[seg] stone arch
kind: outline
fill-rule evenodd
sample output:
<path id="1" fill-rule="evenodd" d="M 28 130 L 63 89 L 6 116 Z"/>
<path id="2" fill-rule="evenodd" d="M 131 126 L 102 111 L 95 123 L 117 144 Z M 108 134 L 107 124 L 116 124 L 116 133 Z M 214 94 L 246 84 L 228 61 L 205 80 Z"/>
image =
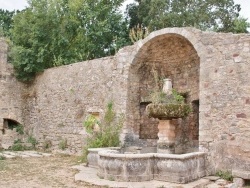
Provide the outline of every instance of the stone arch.
<path id="1" fill-rule="evenodd" d="M 186 152 L 194 149 L 198 150 L 199 112 L 199 79 L 200 63 L 204 57 L 203 56 L 205 49 L 200 42 L 201 31 L 191 28 L 167 28 L 152 33 L 146 38 L 136 44 L 135 56 L 130 65 L 128 81 L 128 94 L 127 113 L 129 118 L 127 120 L 127 131 L 125 139 L 125 144 L 131 143 L 137 145 L 146 146 L 153 146 L 156 144 L 158 128 L 157 127 L 158 121 L 155 119 L 150 119 L 145 116 L 144 111 L 146 106 L 150 101 L 148 97 L 154 86 L 155 82 L 152 73 L 152 69 L 155 69 L 160 77 L 167 77 L 173 79 L 173 87 L 179 92 L 183 93 L 186 97 L 187 102 L 191 105 L 195 105 L 195 113 L 192 113 L 186 120 L 177 120 L 178 128 L 185 124 L 187 125 L 185 130 L 179 128 L 178 130 L 180 150 L 179 153 Z M 190 142 L 185 146 L 182 145 L 186 142 Z"/>

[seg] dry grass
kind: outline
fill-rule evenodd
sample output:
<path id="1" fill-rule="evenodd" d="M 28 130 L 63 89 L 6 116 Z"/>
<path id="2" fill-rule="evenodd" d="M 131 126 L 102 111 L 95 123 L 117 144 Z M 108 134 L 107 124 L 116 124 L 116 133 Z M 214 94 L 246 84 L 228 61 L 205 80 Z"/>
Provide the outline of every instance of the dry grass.
<path id="1" fill-rule="evenodd" d="M 19 158 L 3 160 L 0 161 L 0 182 L 1 188 L 20 188 L 24 187 L 29 188 L 53 188 L 51 187 L 60 188 L 76 188 L 80 187 L 93 188 L 99 188 L 98 186 L 90 185 L 86 183 L 82 182 L 74 182 L 74 175 L 78 172 L 70 167 L 77 164 L 77 157 L 58 155 L 53 157 L 33 158 Z"/>

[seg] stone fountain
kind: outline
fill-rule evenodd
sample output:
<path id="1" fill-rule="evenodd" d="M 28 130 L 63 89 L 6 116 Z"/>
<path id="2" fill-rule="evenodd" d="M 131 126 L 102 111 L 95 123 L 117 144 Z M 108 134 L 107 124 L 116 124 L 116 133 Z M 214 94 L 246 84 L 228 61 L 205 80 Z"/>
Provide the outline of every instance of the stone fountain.
<path id="1" fill-rule="evenodd" d="M 98 168 L 98 177 L 114 181 L 135 181 L 137 182 L 155 180 L 172 182 L 177 183 L 187 183 L 202 177 L 205 176 L 205 152 L 197 152 L 182 154 L 174 154 L 175 146 L 175 138 L 176 140 L 174 119 L 181 118 L 187 116 L 190 111 L 189 106 L 182 101 L 175 100 L 174 92 L 172 92 L 172 84 L 170 79 L 165 79 L 164 82 L 163 92 L 168 102 L 154 103 L 149 104 L 146 109 L 148 116 L 159 119 L 158 132 L 159 139 L 157 143 L 157 152 L 140 152 L 140 150 L 134 152 L 127 152 L 122 148 L 89 148 L 88 163 L 90 167 Z"/>
<path id="2" fill-rule="evenodd" d="M 186 116 L 187 116 L 190 111 L 190 107 L 182 101 L 182 102 L 177 101 L 173 95 L 172 90 L 172 83 L 170 79 L 164 79 L 163 91 L 161 91 L 165 94 L 164 96 L 171 100 L 165 100 L 168 102 L 158 103 L 154 104 L 154 103 L 149 104 L 146 108 L 146 112 L 149 117 L 158 118 L 159 120 L 158 128 L 159 130 L 158 134 L 157 149 L 157 153 L 167 153 L 174 154 L 175 152 L 175 142 L 176 138 L 175 127 L 176 125 L 174 119 L 182 118 Z"/>

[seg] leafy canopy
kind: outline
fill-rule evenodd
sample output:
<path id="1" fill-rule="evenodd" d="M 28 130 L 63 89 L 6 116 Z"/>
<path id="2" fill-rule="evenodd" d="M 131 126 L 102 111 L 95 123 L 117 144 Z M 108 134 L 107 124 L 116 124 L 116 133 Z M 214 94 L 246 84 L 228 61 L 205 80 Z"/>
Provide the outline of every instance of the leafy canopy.
<path id="1" fill-rule="evenodd" d="M 133 3 L 127 6 L 127 16 L 130 21 L 130 28 L 132 28 L 139 24 L 149 28 L 150 31 L 156 30 L 167 27 L 195 27 L 202 30 L 212 30 L 222 32 L 232 32 L 236 33 L 241 32 L 247 32 L 247 28 L 249 25 L 246 19 L 242 18 L 239 18 L 239 13 L 241 9 L 239 4 L 235 4 L 233 0 L 190 0 L 135 0 L 136 3 Z"/>
<path id="2" fill-rule="evenodd" d="M 96 1 L 90 0 L 28 0 L 29 5 L 28 8 L 18 14 L 14 18 L 14 27 L 11 33 L 12 34 L 13 46 L 10 54 L 11 60 L 17 73 L 17 77 L 23 81 L 28 81 L 32 79 L 36 73 L 50 67 L 68 64 L 79 61 L 102 57 L 114 54 L 115 51 L 127 44 L 129 40 L 126 32 L 127 28 L 126 23 L 121 14 L 118 10 L 121 4 L 125 0 L 100 0 Z"/>
<path id="3" fill-rule="evenodd" d="M 10 35 L 10 29 L 12 28 L 13 24 L 13 17 L 16 13 L 16 11 L 11 11 L 0 9 L 0 37 L 4 36 L 5 37 L 9 37 Z M 17 12 L 19 12 L 18 10 Z"/>

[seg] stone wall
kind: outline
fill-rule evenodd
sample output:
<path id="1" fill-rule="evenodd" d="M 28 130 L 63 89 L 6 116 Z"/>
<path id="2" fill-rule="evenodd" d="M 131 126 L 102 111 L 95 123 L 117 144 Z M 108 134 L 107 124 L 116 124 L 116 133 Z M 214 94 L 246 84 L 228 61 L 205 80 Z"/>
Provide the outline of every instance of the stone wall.
<path id="1" fill-rule="evenodd" d="M 249 72 L 250 68 L 250 35 L 245 34 L 239 35 L 216 33 L 203 33 L 200 40 L 202 44 L 206 46 L 206 58 L 201 62 L 200 73 L 200 96 L 203 100 L 200 100 L 200 127 L 199 136 L 200 146 L 209 152 L 211 163 L 214 168 L 235 169 L 233 168 L 249 170 L 250 168 L 250 133 L 250 83 L 249 85 L 250 76 Z"/>
<path id="2" fill-rule="evenodd" d="M 61 143 L 67 141 L 67 150 L 72 153 L 80 153 L 87 135 L 83 127 L 83 123 L 86 117 L 90 114 L 94 114 L 102 118 L 108 103 L 112 101 L 114 105 L 114 109 L 117 114 L 125 113 L 126 92 L 126 88 L 124 85 L 126 78 L 122 75 L 123 67 L 119 67 L 115 57 L 108 57 L 105 58 L 88 61 L 50 69 L 38 76 L 34 84 L 29 89 L 32 93 L 29 98 L 27 98 L 24 112 L 25 124 L 29 126 L 29 129 L 38 140 L 41 148 L 45 143 L 51 143 L 53 151 L 59 149 Z"/>
<path id="3" fill-rule="evenodd" d="M 22 113 L 23 99 L 22 101 L 23 90 L 25 86 L 17 81 L 13 73 L 13 69 L 11 65 L 7 63 L 7 56 L 8 46 L 6 42 L 3 38 L 0 38 L 0 148 L 2 147 L 7 148 L 13 144 L 14 140 L 13 141 L 13 136 L 16 135 L 16 131 L 10 130 L 8 128 L 8 124 L 6 124 L 7 120 L 12 120 L 16 121 L 20 123 L 23 123 L 23 117 Z M 6 128 L 7 130 L 4 129 Z"/>
<path id="4" fill-rule="evenodd" d="M 249 83 L 250 77 L 250 35 L 246 34 L 239 35 L 208 32 L 204 32 L 191 28 L 167 28 L 152 33 L 144 40 L 138 41 L 135 45 L 123 48 L 113 57 L 108 57 L 69 65 L 56 68 L 48 69 L 37 77 L 33 85 L 26 86 L 16 81 L 11 67 L 7 62 L 7 46 L 1 39 L 0 44 L 0 122 L 4 119 L 11 119 L 24 124 L 26 130 L 39 140 L 41 148 L 45 142 L 52 142 L 52 150 L 58 150 L 60 142 L 67 140 L 67 151 L 72 152 L 81 152 L 81 148 L 84 144 L 86 136 L 82 123 L 88 114 L 94 113 L 102 117 L 107 103 L 112 99 L 116 113 L 125 114 L 125 119 L 121 137 L 122 143 L 126 145 L 155 146 L 157 139 L 157 120 L 147 118 L 144 114 L 145 105 L 149 102 L 147 98 L 154 86 L 154 81 L 151 70 L 156 69 L 159 75 L 169 77 L 173 80 L 173 85 L 176 90 L 185 94 L 187 102 L 193 106 L 194 112 L 185 120 L 177 120 L 178 147 L 179 153 L 198 150 L 207 152 L 207 173 L 212 173 L 219 169 L 235 169 L 250 170 L 250 164 L 250 125 L 250 87 Z"/>

